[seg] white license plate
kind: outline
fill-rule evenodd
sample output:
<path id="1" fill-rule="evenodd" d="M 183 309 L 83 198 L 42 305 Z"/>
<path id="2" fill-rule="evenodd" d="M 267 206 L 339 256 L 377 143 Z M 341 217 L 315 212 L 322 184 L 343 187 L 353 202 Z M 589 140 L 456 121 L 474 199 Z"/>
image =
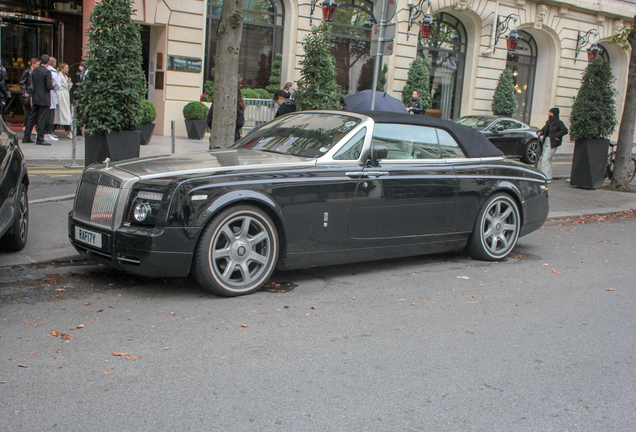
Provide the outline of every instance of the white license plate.
<path id="1" fill-rule="evenodd" d="M 75 229 L 75 240 L 100 248 L 102 247 L 102 234 L 87 230 L 76 226 Z"/>

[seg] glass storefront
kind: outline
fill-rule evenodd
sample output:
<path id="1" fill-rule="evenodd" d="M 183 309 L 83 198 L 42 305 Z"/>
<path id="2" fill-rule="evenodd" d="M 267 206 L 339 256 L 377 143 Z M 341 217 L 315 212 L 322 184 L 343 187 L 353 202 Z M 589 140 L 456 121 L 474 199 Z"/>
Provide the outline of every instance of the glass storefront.
<path id="1" fill-rule="evenodd" d="M 532 109 L 532 99 L 534 87 L 535 75 L 537 59 L 537 46 L 535 40 L 529 33 L 519 30 L 518 33 L 522 38 L 519 42 L 516 50 L 508 52 L 506 67 L 512 71 L 515 88 L 515 95 L 517 102 L 517 109 L 515 113 L 512 117 L 523 122 L 529 123 Z"/>
<path id="2" fill-rule="evenodd" d="M 284 10 L 281 0 L 245 0 L 245 11 L 243 29 L 239 59 L 239 74 L 243 88 L 265 88 L 268 84 L 271 73 L 272 64 L 275 53 L 282 53 L 283 26 Z M 214 64 L 214 57 L 216 53 L 216 37 L 223 0 L 211 0 L 208 6 L 208 17 L 205 68 L 205 80 L 210 79 L 210 71 Z"/>
<path id="3" fill-rule="evenodd" d="M 370 30 L 373 23 L 372 11 L 373 7 L 373 2 L 365 0 L 352 0 L 351 3 L 341 3 L 336 10 L 332 27 L 332 40 L 333 44 L 332 53 L 336 59 L 337 81 L 343 94 L 354 94 L 364 90 L 372 88 L 374 60 L 370 55 Z M 322 12 L 318 11 L 316 16 L 320 17 Z"/>
<path id="4" fill-rule="evenodd" d="M 444 119 L 453 119 L 460 116 L 462 86 L 464 77 L 464 69 L 466 53 L 466 43 L 467 37 L 465 28 L 461 21 L 448 13 L 440 13 L 435 15 L 435 24 L 430 38 L 419 38 L 418 51 L 418 56 L 424 58 L 427 62 L 429 71 L 432 102 L 427 115 Z"/>

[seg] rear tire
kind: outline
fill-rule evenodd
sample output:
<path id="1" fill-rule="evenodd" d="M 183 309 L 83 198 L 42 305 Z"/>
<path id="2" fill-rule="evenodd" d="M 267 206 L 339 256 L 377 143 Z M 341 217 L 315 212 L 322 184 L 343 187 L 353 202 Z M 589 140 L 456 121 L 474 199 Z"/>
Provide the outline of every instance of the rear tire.
<path id="1" fill-rule="evenodd" d="M 522 158 L 522 162 L 529 164 L 535 164 L 539 159 L 541 151 L 541 147 L 538 140 L 531 140 L 526 146 L 524 150 L 524 154 Z"/>
<path id="2" fill-rule="evenodd" d="M 467 252 L 472 258 L 487 261 L 496 261 L 505 258 L 513 249 L 519 236 L 520 226 L 520 216 L 516 202 L 508 194 L 498 193 L 490 197 L 484 204 L 475 223 L 467 248 Z"/>
<path id="3" fill-rule="evenodd" d="M 25 184 L 20 184 L 18 194 L 18 205 L 14 217 L 13 223 L 11 227 L 0 240 L 0 247 L 4 250 L 10 252 L 16 252 L 22 250 L 26 244 L 28 236 L 28 228 L 29 210 L 27 188 Z"/>
<path id="4" fill-rule="evenodd" d="M 203 230 L 195 251 L 192 274 L 197 282 L 204 288 L 220 296 L 230 297 L 254 293 L 267 281 L 273 272 L 278 258 L 279 242 L 275 225 L 269 216 L 259 208 L 247 205 L 240 205 L 223 210 L 212 219 Z"/>

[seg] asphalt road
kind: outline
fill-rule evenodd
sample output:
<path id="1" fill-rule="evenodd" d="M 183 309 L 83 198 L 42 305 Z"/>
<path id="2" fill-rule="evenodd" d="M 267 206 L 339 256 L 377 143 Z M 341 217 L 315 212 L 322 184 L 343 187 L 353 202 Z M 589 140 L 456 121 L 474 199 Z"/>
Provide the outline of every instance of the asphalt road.
<path id="1" fill-rule="evenodd" d="M 636 431 L 635 285 L 636 219 L 608 217 L 550 224 L 523 239 L 505 262 L 489 263 L 472 260 L 458 253 L 274 274 L 274 280 L 298 285 L 288 292 L 263 292 L 229 300 L 210 295 L 189 279 L 145 279 L 76 262 L 57 267 L 11 269 L 0 288 L 0 431 L 63 430 L 67 431 L 156 430 L 291 431 Z"/>

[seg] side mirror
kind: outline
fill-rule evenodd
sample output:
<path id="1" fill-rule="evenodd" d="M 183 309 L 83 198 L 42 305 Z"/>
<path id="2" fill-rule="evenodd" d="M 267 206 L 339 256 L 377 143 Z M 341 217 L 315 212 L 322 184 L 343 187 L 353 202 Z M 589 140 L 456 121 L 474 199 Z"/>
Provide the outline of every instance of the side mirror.
<path id="1" fill-rule="evenodd" d="M 503 125 L 498 125 L 497 124 L 495 132 L 496 131 L 497 132 L 503 132 L 504 130 L 504 129 Z"/>
<path id="2" fill-rule="evenodd" d="M 388 148 L 384 146 L 375 146 L 371 148 L 370 153 L 370 162 L 371 166 L 375 167 L 379 166 L 379 161 L 382 159 L 386 158 L 388 155 Z"/>

